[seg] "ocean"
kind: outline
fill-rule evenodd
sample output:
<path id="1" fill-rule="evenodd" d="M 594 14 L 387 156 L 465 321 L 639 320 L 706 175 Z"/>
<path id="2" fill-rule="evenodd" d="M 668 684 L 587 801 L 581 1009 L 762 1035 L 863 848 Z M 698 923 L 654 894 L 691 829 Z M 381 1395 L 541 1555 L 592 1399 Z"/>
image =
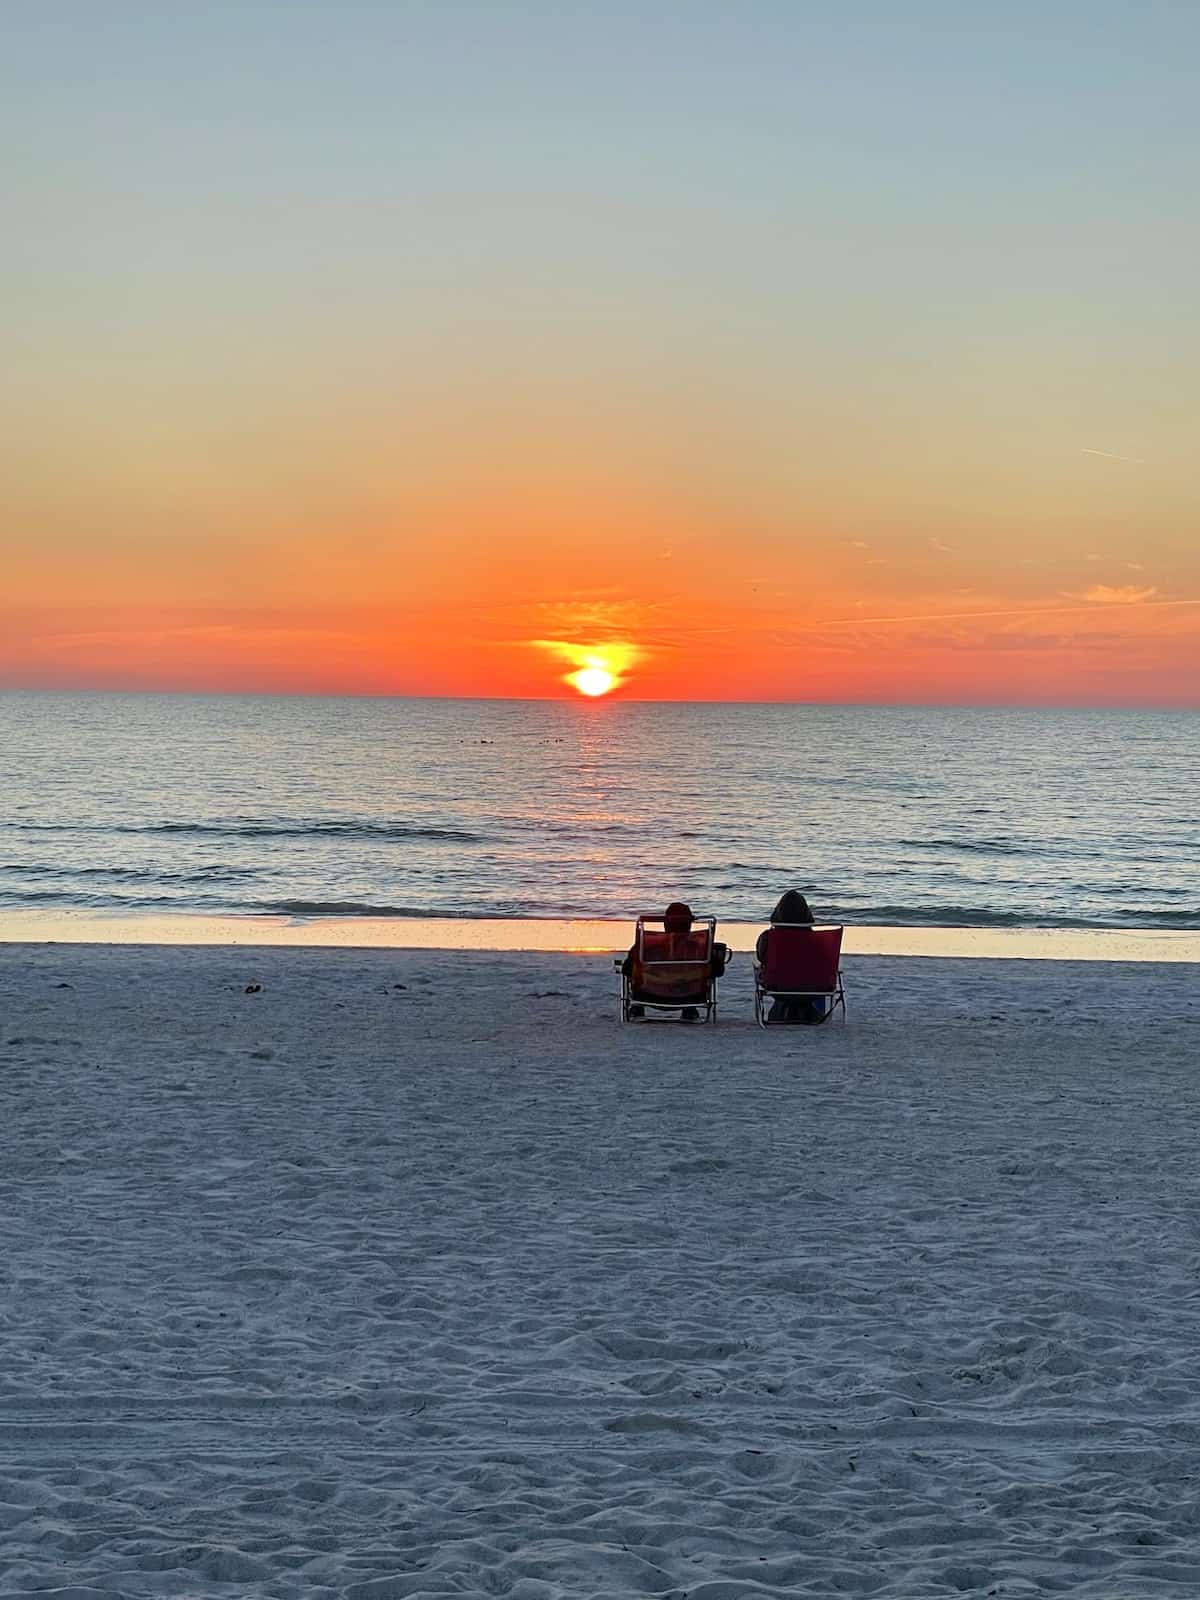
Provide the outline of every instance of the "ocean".
<path id="1" fill-rule="evenodd" d="M 764 920 L 782 889 L 799 887 L 822 918 L 895 926 L 1200 929 L 1200 714 L 1174 711 L 1001 709 L 383 699 L 15 692 L 0 695 L 0 907 L 332 917 L 626 918 L 679 897 L 728 921 Z"/>

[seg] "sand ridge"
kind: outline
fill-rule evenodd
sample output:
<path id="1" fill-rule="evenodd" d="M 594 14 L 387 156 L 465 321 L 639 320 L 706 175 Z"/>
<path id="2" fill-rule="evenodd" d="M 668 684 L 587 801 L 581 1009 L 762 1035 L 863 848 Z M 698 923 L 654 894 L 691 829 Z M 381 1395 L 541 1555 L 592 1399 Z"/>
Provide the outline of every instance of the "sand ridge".
<path id="1" fill-rule="evenodd" d="M 762 1034 L 750 1025 L 747 965 L 735 963 L 719 1028 L 618 1027 L 611 964 L 587 956 L 0 946 L 0 1589 L 5 1595 L 522 1596 L 956 1595 L 1190 1595 L 1199 1592 L 1200 1208 L 1194 1135 L 1200 989 L 1195 968 L 868 959 L 848 963 L 849 1026 Z"/>

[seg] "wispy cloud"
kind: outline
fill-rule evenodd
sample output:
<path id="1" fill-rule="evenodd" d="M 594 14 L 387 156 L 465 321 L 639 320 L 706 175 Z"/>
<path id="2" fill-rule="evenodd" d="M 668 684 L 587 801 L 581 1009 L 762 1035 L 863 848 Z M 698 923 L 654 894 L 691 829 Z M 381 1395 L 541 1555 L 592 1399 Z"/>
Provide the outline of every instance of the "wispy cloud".
<path id="1" fill-rule="evenodd" d="M 1141 604 L 1151 600 L 1157 595 L 1157 588 L 1153 586 L 1141 587 L 1134 585 L 1116 585 L 1094 584 L 1080 594 L 1072 594 L 1067 597 L 1091 603 L 1109 605 L 1130 605 Z"/>
<path id="2" fill-rule="evenodd" d="M 1033 605 L 990 610 L 961 610 L 864 617 L 814 618 L 808 628 L 813 632 L 826 628 L 852 628 L 867 625 L 884 625 L 952 621 L 967 621 L 1004 618 L 1029 618 L 1041 615 L 1054 616 L 1095 611 L 1098 602 L 1093 591 L 1090 602 L 1081 604 L 1078 597 L 1072 597 L 1076 603 L 1061 605 Z M 1166 599 L 1138 598 L 1123 598 L 1125 605 L 1143 605 L 1149 609 L 1162 610 L 1177 608 L 1200 607 L 1200 599 Z M 1152 589 L 1145 592 L 1148 597 L 1156 592 Z M 1094 586 L 1100 590 L 1106 586 Z"/>
<path id="3" fill-rule="evenodd" d="M 626 641 L 610 640 L 589 644 L 566 640 L 532 639 L 525 642 L 530 646 L 550 653 L 575 668 L 599 666 L 619 677 L 647 655 L 645 647 Z"/>
<path id="4" fill-rule="evenodd" d="M 621 637 L 642 630 L 656 615 L 669 614 L 670 609 L 665 600 L 642 601 L 625 597 L 609 598 L 602 592 L 570 601 L 539 602 L 508 609 L 525 610 L 540 633 L 559 638 L 593 639 L 600 636 Z"/>
<path id="5" fill-rule="evenodd" d="M 35 636 L 37 642 L 52 648 L 118 645 L 127 649 L 133 642 L 142 647 L 165 646 L 181 642 L 231 646 L 243 643 L 264 643 L 295 642 L 307 645 L 355 642 L 360 636 L 352 631 L 318 626 L 292 625 L 272 626 L 257 624 L 222 623 L 147 627 L 132 623 L 126 627 L 80 631 L 58 631 Z"/>

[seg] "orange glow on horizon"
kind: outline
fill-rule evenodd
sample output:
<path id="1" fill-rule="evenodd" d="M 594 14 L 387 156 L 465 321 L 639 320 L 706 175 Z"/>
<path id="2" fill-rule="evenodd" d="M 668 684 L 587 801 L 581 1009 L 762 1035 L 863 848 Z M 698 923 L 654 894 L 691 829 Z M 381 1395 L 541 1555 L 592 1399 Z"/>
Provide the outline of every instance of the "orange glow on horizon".
<path id="1" fill-rule="evenodd" d="M 385 480 L 378 505 L 338 495 L 319 507 L 259 517 L 257 504 L 221 538 L 204 527 L 188 539 L 162 540 L 154 502 L 140 527 L 123 525 L 124 486 L 86 509 L 87 539 L 81 510 L 45 498 L 22 511 L 46 536 L 13 541 L 0 608 L 0 686 L 456 697 L 895 703 L 1200 705 L 1200 559 L 1190 543 L 1164 554 L 1130 544 L 1121 526 L 1069 543 L 938 532 L 864 512 L 852 523 L 830 502 L 785 520 L 742 498 L 733 509 L 716 495 L 701 507 L 679 491 L 601 481 L 576 460 L 542 461 L 526 474 L 516 461 L 464 489 L 432 483 L 401 491 Z"/>

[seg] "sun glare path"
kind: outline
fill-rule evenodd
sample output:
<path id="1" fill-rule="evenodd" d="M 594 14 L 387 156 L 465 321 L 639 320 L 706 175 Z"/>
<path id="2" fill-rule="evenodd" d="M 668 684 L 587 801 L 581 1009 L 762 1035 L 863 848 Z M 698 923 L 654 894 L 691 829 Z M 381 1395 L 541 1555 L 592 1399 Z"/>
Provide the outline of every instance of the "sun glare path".
<path id="1" fill-rule="evenodd" d="M 605 696 L 615 685 L 616 681 L 614 674 L 603 667 L 593 665 L 582 668 L 575 672 L 567 675 L 567 679 L 581 694 L 591 697 Z"/>

